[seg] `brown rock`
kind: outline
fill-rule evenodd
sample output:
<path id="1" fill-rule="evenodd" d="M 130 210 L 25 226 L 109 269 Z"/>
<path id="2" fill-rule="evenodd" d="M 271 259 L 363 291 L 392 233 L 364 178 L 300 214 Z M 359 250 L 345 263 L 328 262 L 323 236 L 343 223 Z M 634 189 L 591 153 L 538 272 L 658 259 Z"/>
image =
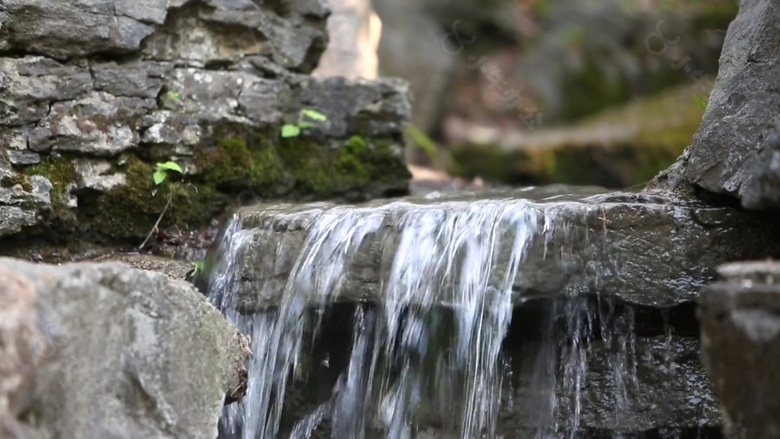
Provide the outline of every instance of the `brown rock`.
<path id="1" fill-rule="evenodd" d="M 42 341 L 42 334 L 36 323 L 35 303 L 37 293 L 32 283 L 24 277 L 0 267 L 0 438 L 19 438 L 24 437 L 22 430 L 15 418 L 24 408 L 27 402 L 34 372 L 42 359 L 37 342 Z"/>

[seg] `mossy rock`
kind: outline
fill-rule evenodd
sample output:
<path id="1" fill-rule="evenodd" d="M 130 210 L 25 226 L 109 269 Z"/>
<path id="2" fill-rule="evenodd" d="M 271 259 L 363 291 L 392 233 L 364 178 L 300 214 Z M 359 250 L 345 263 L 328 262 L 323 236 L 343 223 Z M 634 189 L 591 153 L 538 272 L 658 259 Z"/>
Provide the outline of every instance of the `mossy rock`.
<path id="1" fill-rule="evenodd" d="M 639 100 L 607 110 L 572 126 L 544 131 L 536 131 L 524 137 L 521 143 L 511 144 L 498 142 L 492 144 L 478 143 L 462 144 L 452 150 L 453 164 L 449 170 L 452 174 L 469 178 L 479 176 L 486 180 L 515 184 L 537 185 L 555 183 L 604 186 L 611 188 L 625 188 L 643 184 L 674 162 L 690 142 L 701 121 L 704 110 L 692 100 L 694 92 L 690 86 L 680 86 L 663 92 L 656 96 Z"/>
<path id="2" fill-rule="evenodd" d="M 159 219 L 158 227 L 188 230 L 201 228 L 239 201 L 269 199 L 303 200 L 344 198 L 351 201 L 406 193 L 409 174 L 401 159 L 401 140 L 391 138 L 367 139 L 356 135 L 347 139 L 322 139 L 309 135 L 280 140 L 278 131 L 259 130 L 223 126 L 214 132 L 215 142 L 211 145 L 202 145 L 195 148 L 194 165 L 183 175 L 169 171 L 165 180 L 159 185 L 152 179 L 156 164 L 134 155 L 128 155 L 113 165 L 113 172 L 124 174 L 126 182 L 105 192 L 81 187 L 80 177 L 74 168 L 72 157 L 59 157 L 25 169 L 19 175 L 4 178 L 0 183 L 5 186 L 22 185 L 30 186 L 28 176 L 41 175 L 49 179 L 53 185 L 51 210 L 43 213 L 46 224 L 28 234 L 67 240 L 116 244 L 124 242 L 137 244 L 152 230 Z M 77 208 L 70 207 L 64 195 L 69 192 L 77 198 Z"/>
<path id="3" fill-rule="evenodd" d="M 217 137 L 221 139 L 213 146 L 201 149 L 196 156 L 196 163 L 203 174 L 204 183 L 225 191 L 248 190 L 263 198 L 284 197 L 309 199 L 339 197 L 355 198 L 385 195 L 382 187 L 386 185 L 388 191 L 405 191 L 405 187 L 399 187 L 399 182 L 404 182 L 410 178 L 408 171 L 399 158 L 401 141 L 394 139 L 367 139 L 355 135 L 343 141 L 304 136 L 275 140 L 276 134 L 246 129 L 242 127 L 222 127 Z"/>

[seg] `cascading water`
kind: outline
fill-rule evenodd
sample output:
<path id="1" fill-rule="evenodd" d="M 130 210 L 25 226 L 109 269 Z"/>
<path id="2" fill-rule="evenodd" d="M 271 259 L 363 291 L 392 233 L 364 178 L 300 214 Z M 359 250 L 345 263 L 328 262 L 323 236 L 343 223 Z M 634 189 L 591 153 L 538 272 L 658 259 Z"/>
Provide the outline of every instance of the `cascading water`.
<path id="1" fill-rule="evenodd" d="M 408 210 L 400 220 L 402 231 L 396 252 L 384 255 L 390 264 L 382 286 L 386 300 L 371 318 L 359 317 L 350 366 L 331 402 L 333 424 L 340 437 L 364 437 L 367 427 L 383 428 L 391 438 L 410 437 L 415 420 L 424 418 L 459 432 L 462 437 L 494 436 L 501 379 L 498 363 L 502 340 L 512 314 L 511 289 L 525 247 L 537 229 L 539 212 L 518 201 L 487 201 L 470 203 L 457 210 L 441 210 L 432 205 Z M 280 307 L 247 317 L 237 312 L 230 265 L 241 246 L 242 233 L 235 222 L 225 231 L 217 273 L 209 287 L 210 297 L 240 329 L 251 334 L 253 355 L 248 392 L 243 403 L 226 414 L 226 429 L 247 439 L 277 437 L 289 375 L 301 367 L 302 348 L 309 330 L 317 331 L 319 321 L 308 317 L 307 307 L 314 303 L 325 305 L 338 299 L 340 283 L 356 249 L 394 213 L 392 207 L 383 211 L 333 208 L 321 212 L 308 231 L 306 241 L 288 281 Z M 448 317 L 437 310 L 445 302 L 451 313 Z M 501 252 L 501 245 L 511 245 L 509 252 Z"/>
<path id="2" fill-rule="evenodd" d="M 416 204 L 397 202 L 374 207 L 335 207 L 323 205 L 268 213 L 274 220 L 251 225 L 253 233 L 243 230 L 238 216 L 226 227 L 216 251 L 208 287 L 209 298 L 251 341 L 248 391 L 242 402 L 226 407 L 219 436 L 225 439 L 322 438 L 327 430 L 330 438 L 375 438 L 450 437 L 454 438 L 579 437 L 585 399 L 595 398 L 587 393 L 591 344 L 598 340 L 610 352 L 603 368 L 610 379 L 606 421 L 632 415 L 632 396 L 638 390 L 633 312 L 629 306 L 617 310 L 612 302 L 594 295 L 555 301 L 547 310 L 548 316 L 533 350 L 504 358 L 504 343 L 513 315 L 513 284 L 525 274 L 520 270 L 527 248 L 539 239 L 546 255 L 569 250 L 552 247 L 568 238 L 571 224 L 557 220 L 558 206 L 540 209 L 538 204 L 521 199 Z M 351 339 L 339 340 L 338 345 L 351 345 L 338 378 L 316 401 L 299 391 L 301 386 L 323 386 L 310 374 L 320 360 L 312 354 L 330 308 L 341 302 L 344 284 L 366 275 L 362 270 L 371 262 L 380 267 L 379 278 L 363 287 L 381 290 L 380 301 L 356 304 L 351 317 Z M 304 241 L 270 239 L 260 243 L 265 258 L 254 286 L 259 297 L 279 296 L 279 300 L 258 310 L 246 306 L 239 292 L 240 276 L 236 267 L 248 240 L 262 240 L 277 233 L 273 224 L 294 224 Z M 513 381 L 515 362 L 532 364 L 522 383 Z M 505 412 L 515 404 L 522 405 L 523 421 Z M 279 288 L 278 277 L 285 276 L 283 294 L 271 294 L 270 289 Z M 293 268 L 285 270 L 283 261 L 288 260 L 295 251 Z M 581 216 L 594 212 L 584 203 Z M 399 233 L 382 233 L 391 224 Z"/>

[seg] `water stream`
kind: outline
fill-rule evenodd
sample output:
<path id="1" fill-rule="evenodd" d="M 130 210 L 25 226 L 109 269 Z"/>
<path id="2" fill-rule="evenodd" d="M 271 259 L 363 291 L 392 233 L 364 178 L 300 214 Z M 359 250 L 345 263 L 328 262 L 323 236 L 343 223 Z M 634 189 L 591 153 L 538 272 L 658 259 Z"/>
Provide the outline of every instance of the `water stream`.
<path id="1" fill-rule="evenodd" d="M 208 285 L 209 299 L 243 332 L 251 336 L 252 354 L 247 395 L 242 402 L 226 407 L 220 430 L 220 438 L 262 439 L 281 438 L 384 438 L 443 437 L 452 438 L 575 437 L 580 432 L 589 345 L 596 337 L 611 350 L 607 366 L 613 382 L 610 416 L 632 417 L 632 394 L 637 392 L 634 316 L 630 308 L 617 310 L 609 300 L 564 300 L 551 305 L 533 350 L 514 357 L 506 353 L 503 345 L 513 316 L 512 288 L 529 243 L 566 228 L 566 222 L 554 221 L 530 202 L 512 199 L 466 201 L 456 209 L 443 209 L 436 203 L 408 206 L 404 209 L 314 206 L 307 210 L 303 247 L 281 244 L 267 248 L 267 257 L 279 262 L 297 252 L 279 304 L 254 312 L 241 312 L 236 265 L 246 240 L 258 237 L 243 230 L 237 217 L 225 229 L 215 256 L 215 268 Z M 329 342 L 345 349 L 343 366 L 329 365 L 335 359 L 315 353 L 326 337 L 322 327 L 332 307 L 339 303 L 347 272 L 359 272 L 362 262 L 358 257 L 363 246 L 380 248 L 382 303 L 357 303 L 337 320 L 348 320 L 348 334 Z M 389 243 L 379 232 L 392 219 L 400 231 Z M 262 265 L 270 272 L 258 277 L 272 279 L 281 272 L 281 262 Z M 518 383 L 515 362 L 530 363 L 530 372 L 519 377 L 529 382 Z M 324 379 L 313 371 L 331 370 L 335 377 Z M 302 211 L 276 213 L 291 221 Z M 523 410 L 515 408 L 519 394 Z"/>

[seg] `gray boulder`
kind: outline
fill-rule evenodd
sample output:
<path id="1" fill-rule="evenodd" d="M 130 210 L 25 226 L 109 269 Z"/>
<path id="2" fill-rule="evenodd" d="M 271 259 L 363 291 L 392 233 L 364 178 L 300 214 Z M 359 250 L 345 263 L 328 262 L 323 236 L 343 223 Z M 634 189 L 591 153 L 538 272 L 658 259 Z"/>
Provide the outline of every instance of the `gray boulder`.
<path id="1" fill-rule="evenodd" d="M 661 180 L 670 182 L 673 187 L 684 181 L 711 192 L 738 197 L 746 208 L 776 207 L 778 186 L 768 175 L 777 175 L 777 166 L 771 163 L 775 144 L 767 141 L 775 132 L 780 101 L 776 88 L 780 75 L 780 59 L 774 49 L 780 34 L 780 4 L 761 0 L 741 1 L 739 13 L 728 29 L 721 56 L 719 73 L 700 127 L 688 149 L 677 164 Z"/>
<path id="2" fill-rule="evenodd" d="M 702 328 L 702 359 L 714 385 L 715 393 L 723 406 L 724 430 L 728 438 L 767 438 L 780 436 L 780 400 L 776 397 L 780 391 L 780 376 L 777 370 L 780 358 L 780 264 L 771 261 L 757 262 L 742 262 L 725 265 L 719 268 L 720 280 L 706 289 L 701 296 L 699 312 Z"/>
<path id="3" fill-rule="evenodd" d="M 240 396 L 247 357 L 246 340 L 188 284 L 157 273 L 133 269 L 118 263 L 73 264 L 58 266 L 37 265 L 10 259 L 0 259 L 0 341 L 0 420 L 10 419 L 17 431 L 24 431 L 31 438 L 70 437 L 77 438 L 215 438 L 222 405 Z"/>

